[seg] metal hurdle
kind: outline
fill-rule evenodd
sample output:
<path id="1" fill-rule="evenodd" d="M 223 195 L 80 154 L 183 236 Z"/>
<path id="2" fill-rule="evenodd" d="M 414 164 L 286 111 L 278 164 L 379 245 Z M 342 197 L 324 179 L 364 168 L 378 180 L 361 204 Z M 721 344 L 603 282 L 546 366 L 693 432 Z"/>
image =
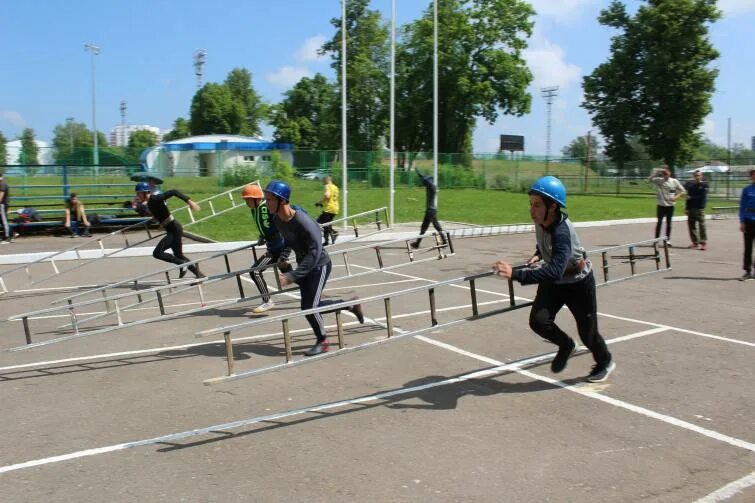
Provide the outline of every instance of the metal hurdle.
<path id="1" fill-rule="evenodd" d="M 128 292 L 73 303 L 73 298 L 64 299 L 66 304 L 11 316 L 8 321 L 22 321 L 26 345 L 10 348 L 10 351 L 18 351 L 87 336 L 111 332 L 120 329 L 192 314 L 211 308 L 216 309 L 261 298 L 261 295 L 245 296 L 240 277 L 252 271 L 264 269 L 246 268 L 197 279 L 193 279 L 153 287 L 148 289 Z M 436 245 L 427 249 L 435 253 L 428 257 L 417 261 L 410 253 L 408 262 L 389 266 L 384 265 L 379 246 L 371 245 L 330 252 L 331 257 L 342 255 L 346 272 L 344 276 L 332 279 L 330 283 L 350 278 L 391 270 L 415 263 L 443 259 L 453 255 L 453 246 L 450 236 L 445 236 L 445 244 L 438 244 L 443 241 L 436 233 L 425 237 L 435 237 Z M 36 316 L 48 314 L 54 312 L 68 312 L 72 321 L 58 328 L 72 327 L 73 334 L 39 342 L 32 342 L 30 323 Z M 232 278 L 236 280 L 239 291 L 239 298 L 225 299 L 209 305 L 204 298 L 203 288 L 210 284 Z M 194 289 L 197 289 L 201 307 L 195 308 L 174 313 L 167 313 L 164 304 L 165 298 Z M 357 273 L 351 272 L 348 260 L 349 254 L 367 250 L 374 251 L 378 265 L 376 269 Z M 122 311 L 157 301 L 160 315 L 130 322 L 122 322 Z M 82 332 L 81 325 L 87 322 L 115 315 L 117 325 Z M 76 313 L 76 309 L 97 304 L 104 303 L 105 312 L 82 319 Z M 289 292 L 297 288 L 282 289 L 278 281 L 278 273 L 277 264 L 271 264 L 267 267 L 273 269 L 278 291 L 269 293 L 273 296 Z M 124 299 L 137 296 L 137 302 L 124 306 L 119 303 Z M 401 239 L 389 241 L 384 244 L 409 241 Z M 122 282 L 123 284 L 133 282 L 133 278 Z"/>
<path id="2" fill-rule="evenodd" d="M 364 238 L 378 233 L 390 228 L 390 224 L 388 216 L 388 211 L 387 206 L 375 209 L 366 211 L 345 217 L 340 219 L 336 219 L 328 223 L 320 224 L 321 229 L 339 224 L 348 224 L 350 223 L 354 233 L 355 239 Z M 374 220 L 372 220 L 368 223 L 376 225 L 377 230 L 360 236 L 357 218 L 365 216 L 374 216 Z"/>
<path id="3" fill-rule="evenodd" d="M 164 233 L 152 234 L 149 225 L 151 218 L 147 218 L 142 221 L 112 232 L 92 240 L 88 240 L 67 249 L 49 254 L 37 259 L 0 273 L 0 295 L 14 291 L 9 289 L 4 279 L 11 273 L 21 270 L 25 270 L 27 279 L 27 285 L 37 284 L 57 276 L 80 268 L 104 258 L 111 257 L 125 250 L 147 242 L 151 240 L 164 235 Z M 188 205 L 184 206 L 172 211 L 173 215 L 184 211 L 188 212 L 190 222 L 183 225 L 187 227 L 205 221 L 245 205 L 244 201 L 237 202 L 233 196 L 244 187 L 240 186 L 196 202 L 200 204 L 208 203 L 211 214 L 201 218 L 197 219 Z M 71 253 L 75 254 L 76 259 L 82 259 L 82 252 L 90 252 L 95 250 L 80 250 L 84 247 L 94 243 L 99 247 L 101 255 L 86 262 L 80 263 L 73 267 L 61 270 L 56 261 L 56 257 Z M 53 273 L 36 280 L 32 279 L 31 266 L 48 261 L 53 268 Z M 127 231 L 134 230 L 143 227 L 147 233 L 148 238 L 133 243 L 129 242 Z M 114 237 L 122 237 L 125 246 L 108 252 L 102 242 Z M 230 200 L 231 207 L 217 211 L 212 202 L 226 197 Z"/>
<path id="4" fill-rule="evenodd" d="M 204 380 L 204 385 L 212 385 L 310 363 L 350 352 L 369 348 L 408 337 L 414 337 L 430 331 L 484 318 L 531 306 L 533 301 L 517 302 L 512 279 L 507 281 L 507 292 L 509 304 L 505 307 L 480 313 L 477 295 L 477 281 L 494 276 L 493 271 L 478 274 L 434 282 L 430 284 L 366 298 L 352 300 L 337 304 L 230 325 L 202 331 L 195 335 L 199 338 L 222 334 L 226 345 L 226 375 Z M 281 323 L 283 340 L 285 351 L 285 362 L 255 369 L 236 372 L 234 358 L 232 333 L 243 330 L 247 331 L 256 327 L 277 322 Z M 336 312 L 336 319 L 338 350 L 311 357 L 293 360 L 291 338 L 289 327 L 291 320 L 317 313 L 322 314 Z M 339 311 L 356 305 L 380 301 L 384 304 L 385 322 L 384 327 L 387 331 L 386 338 L 345 348 L 343 325 Z M 398 335 L 394 334 L 391 304 L 394 298 L 427 292 L 430 314 L 430 326 Z M 471 315 L 442 323 L 438 322 L 435 292 L 440 288 L 460 283 L 466 284 L 470 293 Z M 671 267 L 668 253 L 665 253 L 665 266 L 658 261 L 655 269 L 647 272 L 638 273 L 630 261 L 630 274 L 611 280 L 604 273 L 604 281 L 595 283 L 600 287 L 635 278 L 668 271 Z M 665 239 L 661 239 L 620 245 L 599 249 L 587 253 L 594 253 L 601 257 L 603 271 L 610 269 L 609 258 L 608 252 L 621 249 L 631 250 L 640 245 L 660 241 L 666 244 Z M 656 260 L 656 254 L 651 254 L 647 257 Z M 634 254 L 632 260 L 637 260 L 638 255 Z M 517 269 L 528 266 L 516 266 Z"/>

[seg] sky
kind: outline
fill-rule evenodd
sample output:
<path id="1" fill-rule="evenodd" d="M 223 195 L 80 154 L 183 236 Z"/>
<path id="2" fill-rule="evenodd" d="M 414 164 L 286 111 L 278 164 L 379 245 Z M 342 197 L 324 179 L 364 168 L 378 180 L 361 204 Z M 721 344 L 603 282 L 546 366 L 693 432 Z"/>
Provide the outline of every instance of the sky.
<path id="1" fill-rule="evenodd" d="M 302 77 L 321 73 L 333 78 L 329 59 L 317 55 L 316 49 L 335 34 L 330 20 L 341 16 L 340 0 L 242 0 L 213 2 L 193 0 L 133 0 L 117 2 L 98 0 L 0 0 L 0 131 L 10 140 L 18 137 L 25 127 L 33 128 L 39 140 L 52 141 L 54 128 L 70 117 L 92 129 L 92 55 L 83 49 L 86 42 L 101 48 L 94 60 L 96 126 L 106 134 L 121 121 L 120 102 L 127 101 L 126 124 L 147 124 L 168 130 L 177 117 L 188 117 L 191 100 L 198 87 L 192 60 L 198 48 L 207 51 L 203 82 L 222 82 L 232 68 L 244 67 L 252 73 L 254 87 L 266 102 L 275 102 Z M 552 108 L 551 155 L 557 154 L 577 136 L 596 132 L 587 113 L 579 106 L 582 100 L 581 80 L 609 56 L 610 37 L 617 32 L 599 25 L 596 18 L 610 0 L 530 0 L 537 13 L 534 32 L 524 56 L 533 74 L 531 112 L 523 117 L 501 116 L 493 126 L 479 120 L 473 143 L 474 152 L 496 152 L 500 134 L 524 135 L 527 154 L 546 154 L 547 106 L 539 91 L 542 87 L 560 86 Z M 755 54 L 751 45 L 751 29 L 755 24 L 755 0 L 718 0 L 724 17 L 711 27 L 710 39 L 722 56 L 714 64 L 719 70 L 712 111 L 701 129 L 715 144 L 727 146 L 727 124 L 731 118 L 731 144 L 740 143 L 749 148 L 755 132 L 755 100 L 752 95 L 752 71 Z M 396 0 L 396 16 L 399 26 L 415 20 L 432 4 L 432 0 Z M 370 8 L 382 12 L 385 21 L 390 22 L 391 0 L 372 0 Z M 624 1 L 631 13 L 641 3 L 636 0 Z M 273 130 L 266 126 L 262 134 L 270 136 Z"/>

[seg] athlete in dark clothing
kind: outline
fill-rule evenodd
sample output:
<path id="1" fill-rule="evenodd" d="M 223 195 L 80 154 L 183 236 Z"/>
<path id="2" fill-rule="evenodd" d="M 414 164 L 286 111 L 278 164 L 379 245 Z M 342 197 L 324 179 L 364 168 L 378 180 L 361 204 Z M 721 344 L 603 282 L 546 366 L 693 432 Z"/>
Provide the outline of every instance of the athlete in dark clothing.
<path id="1" fill-rule="evenodd" d="M 139 202 L 145 204 L 153 218 L 165 229 L 166 234 L 154 249 L 153 258 L 180 265 L 190 261 L 182 252 L 182 239 L 183 233 L 181 224 L 175 220 L 167 206 L 165 201 L 171 197 L 177 197 L 187 203 L 192 211 L 200 211 L 200 206 L 178 190 L 174 189 L 159 193 L 153 193 L 151 187 L 145 182 L 139 182 L 135 189 Z M 198 278 L 204 277 L 195 263 L 186 267 Z M 187 268 L 180 268 L 179 277 L 184 277 Z M 164 251 L 169 248 L 173 251 L 172 255 Z"/>
<path id="2" fill-rule="evenodd" d="M 4 179 L 4 175 L 2 171 L 0 171 L 0 226 L 3 230 L 3 238 L 0 244 L 12 243 L 14 237 L 11 232 L 7 213 L 10 200 L 9 195 L 9 188 L 7 183 Z"/>
<path id="3" fill-rule="evenodd" d="M 299 285 L 301 300 L 301 309 L 306 310 L 318 307 L 341 303 L 342 299 L 321 300 L 321 295 L 332 268 L 330 257 L 322 245 L 320 228 L 314 220 L 302 210 L 289 205 L 291 189 L 284 181 L 272 180 L 265 189 L 265 198 L 274 223 L 283 238 L 286 247 L 291 249 L 295 254 L 297 262 L 297 269 L 280 274 L 280 283 L 282 288 L 294 282 Z M 328 351 L 329 347 L 321 313 L 305 316 L 317 339 L 315 345 L 304 353 L 307 356 L 314 356 Z M 360 323 L 365 323 L 361 306 L 357 304 L 347 309 L 356 316 Z"/>
<path id="4" fill-rule="evenodd" d="M 288 256 L 288 251 L 284 247 L 284 242 L 269 213 L 262 189 L 257 184 L 248 184 L 242 190 L 242 197 L 251 211 L 252 218 L 255 223 L 259 233 L 258 246 L 266 245 L 267 251 L 252 264 L 253 270 L 250 275 L 262 296 L 263 303 L 251 310 L 255 314 L 260 314 L 272 308 L 275 304 L 272 300 L 265 280 L 262 273 L 265 267 L 275 262 L 286 261 Z"/>
<path id="5" fill-rule="evenodd" d="M 424 235 L 431 222 L 435 229 L 445 241 L 443 234 L 443 230 L 437 218 L 437 208 L 436 201 L 437 187 L 431 176 L 422 174 L 416 167 L 415 170 L 420 178 L 422 183 L 426 190 L 426 208 L 420 231 L 420 235 Z M 412 248 L 420 248 L 421 237 L 411 243 Z"/>
<path id="6" fill-rule="evenodd" d="M 566 204 L 566 191 L 561 181 L 549 175 L 537 180 L 529 191 L 531 216 L 536 228 L 537 250 L 527 264 L 531 267 L 514 269 L 507 262 L 499 260 L 492 266 L 497 275 L 516 280 L 524 285 L 538 283 L 538 289 L 530 314 L 529 322 L 532 330 L 542 337 L 557 345 L 559 349 L 550 366 L 554 373 L 560 373 L 565 367 L 569 358 L 576 348 L 575 342 L 555 324 L 555 317 L 565 304 L 574 316 L 580 338 L 584 344 L 591 352 L 596 362 L 586 380 L 592 382 L 603 382 L 615 368 L 615 364 L 602 336 L 598 331 L 597 314 L 596 286 L 591 264 L 567 215 L 560 210 Z M 537 266 L 541 260 L 545 263 L 541 268 Z"/>

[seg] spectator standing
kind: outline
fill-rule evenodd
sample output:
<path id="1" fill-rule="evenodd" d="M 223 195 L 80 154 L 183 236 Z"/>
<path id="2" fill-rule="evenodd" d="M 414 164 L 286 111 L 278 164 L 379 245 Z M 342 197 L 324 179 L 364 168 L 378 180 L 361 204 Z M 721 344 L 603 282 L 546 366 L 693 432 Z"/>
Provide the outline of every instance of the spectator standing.
<path id="1" fill-rule="evenodd" d="M 666 219 L 666 237 L 668 246 L 672 246 L 671 241 L 671 229 L 674 210 L 674 205 L 677 199 L 687 193 L 682 185 L 677 179 L 672 177 L 670 171 L 667 166 L 663 166 L 654 170 L 649 177 L 648 180 L 656 186 L 657 205 L 657 222 L 655 230 L 655 238 L 659 238 L 663 220 Z"/>
<path id="2" fill-rule="evenodd" d="M 325 176 L 323 179 L 324 190 L 322 200 L 315 205 L 322 207 L 322 211 L 317 219 L 317 223 L 321 225 L 332 222 L 335 216 L 340 212 L 339 191 L 338 187 L 332 182 L 331 176 Z M 335 243 L 338 233 L 331 224 L 323 227 L 323 246 L 327 246 L 331 243 Z"/>
<path id="3" fill-rule="evenodd" d="M 750 174 L 752 183 L 743 189 L 741 194 L 739 212 L 740 226 L 740 230 L 743 234 L 744 242 L 744 274 L 741 278 L 742 281 L 755 279 L 755 272 L 752 268 L 753 263 L 752 259 L 753 243 L 755 239 L 755 169 L 751 169 Z"/>
<path id="4" fill-rule="evenodd" d="M 8 217 L 9 192 L 9 188 L 5 180 L 3 171 L 0 170 L 0 224 L 3 230 L 3 238 L 0 244 L 7 244 L 13 242 L 14 237 L 11 233 Z"/>
<path id="5" fill-rule="evenodd" d="M 697 169 L 692 174 L 693 179 L 686 184 L 687 197 L 685 203 L 685 213 L 688 218 L 688 227 L 691 241 L 693 241 L 687 248 L 694 249 L 706 250 L 707 237 L 704 211 L 706 206 L 709 188 L 708 182 L 703 179 L 703 174 L 701 170 Z"/>

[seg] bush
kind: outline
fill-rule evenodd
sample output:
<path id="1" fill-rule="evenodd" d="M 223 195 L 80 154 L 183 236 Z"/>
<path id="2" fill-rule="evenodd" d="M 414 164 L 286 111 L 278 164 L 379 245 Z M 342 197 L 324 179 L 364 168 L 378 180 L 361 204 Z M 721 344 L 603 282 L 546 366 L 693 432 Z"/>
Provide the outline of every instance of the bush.
<path id="1" fill-rule="evenodd" d="M 222 185 L 225 187 L 237 187 L 249 183 L 258 179 L 259 177 L 259 173 L 255 167 L 238 165 L 239 164 L 233 166 L 233 167 L 223 171 L 222 180 Z"/>
<path id="2" fill-rule="evenodd" d="M 273 151 L 271 156 L 270 167 L 273 174 L 273 178 L 278 179 L 290 184 L 294 181 L 295 174 L 295 170 L 292 165 L 282 159 L 279 152 Z"/>

